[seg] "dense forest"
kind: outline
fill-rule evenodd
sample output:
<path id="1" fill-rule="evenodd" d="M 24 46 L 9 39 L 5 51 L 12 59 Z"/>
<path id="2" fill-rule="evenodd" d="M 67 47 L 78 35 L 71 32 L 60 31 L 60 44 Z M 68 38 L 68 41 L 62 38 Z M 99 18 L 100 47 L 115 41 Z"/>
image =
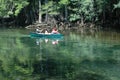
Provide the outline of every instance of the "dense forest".
<path id="1" fill-rule="evenodd" d="M 105 27 L 108 27 L 119 28 L 120 24 L 120 0 L 0 0 L 0 25 L 7 25 L 9 26 L 14 25 L 21 26 L 25 26 L 36 23 L 54 24 L 60 24 L 60 23 L 69 25 L 69 28 L 73 23 L 74 25 L 76 24 L 80 26 L 83 26 L 87 24 L 98 25 Z"/>

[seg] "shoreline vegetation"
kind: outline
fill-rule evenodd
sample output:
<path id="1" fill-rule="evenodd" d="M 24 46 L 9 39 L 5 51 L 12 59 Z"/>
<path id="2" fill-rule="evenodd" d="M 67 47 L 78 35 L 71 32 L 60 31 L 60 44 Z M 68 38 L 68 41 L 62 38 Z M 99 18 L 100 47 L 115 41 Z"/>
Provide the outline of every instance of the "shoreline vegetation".
<path id="1" fill-rule="evenodd" d="M 86 29 L 100 29 L 100 25 L 99 27 L 94 24 L 90 23 L 81 24 L 77 23 L 69 23 L 71 22 L 67 23 L 61 22 L 59 24 L 55 23 L 57 24 L 54 24 L 50 23 L 52 24 L 40 23 L 35 23 L 27 26 L 24 28 L 30 29 L 34 29 L 39 28 L 37 29 L 43 30 L 47 29 L 48 31 L 52 29 L 53 27 L 57 27 L 59 31 L 60 29 L 60 31 L 67 30 L 73 30 Z"/>
<path id="2" fill-rule="evenodd" d="M 56 0 L 58 1 L 50 0 L 40 0 L 36 1 L 32 0 L 26 0 L 22 1 L 18 0 L 19 1 L 11 0 L 12 1 L 7 0 L 3 0 L 0 4 L 0 26 L 11 28 L 16 27 L 17 28 L 21 27 L 29 29 L 32 28 L 36 28 L 43 29 L 45 28 L 50 29 L 55 26 L 60 30 L 69 30 L 90 29 L 101 29 L 107 28 L 120 29 L 120 17 L 119 19 L 120 13 L 120 1 L 118 0 L 110 1 L 100 0 L 102 1 L 96 0 Z"/>

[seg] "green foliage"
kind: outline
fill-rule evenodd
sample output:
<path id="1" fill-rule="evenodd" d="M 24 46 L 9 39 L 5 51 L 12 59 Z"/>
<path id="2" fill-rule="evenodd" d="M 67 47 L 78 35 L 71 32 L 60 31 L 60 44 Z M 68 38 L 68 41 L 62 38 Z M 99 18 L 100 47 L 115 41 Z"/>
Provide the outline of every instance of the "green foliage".
<path id="1" fill-rule="evenodd" d="M 95 15 L 94 9 L 93 5 L 92 0 L 77 0 L 75 1 L 71 1 L 71 5 L 72 5 L 70 9 L 72 12 L 70 15 L 70 21 L 74 21 L 78 19 L 84 19 L 84 21 L 87 20 L 92 21 L 92 19 Z M 73 7 L 74 6 L 76 7 Z M 73 15 L 73 13 L 74 13 L 74 14 Z"/>
<path id="2" fill-rule="evenodd" d="M 41 13 L 43 14 L 48 13 L 50 15 L 56 15 L 60 13 L 57 11 L 59 9 L 59 5 L 58 7 L 55 2 L 51 1 L 49 1 L 49 2 L 44 4 L 43 6 L 42 4 L 42 12 Z"/>
<path id="3" fill-rule="evenodd" d="M 60 0 L 59 4 L 61 5 L 65 5 L 69 4 L 69 0 Z"/>
<path id="4" fill-rule="evenodd" d="M 70 19 L 68 20 L 72 21 L 76 21 L 74 20 L 80 19 L 80 15 L 74 14 L 70 14 Z"/>
<path id="5" fill-rule="evenodd" d="M 20 66 L 16 66 L 14 67 L 15 71 L 19 72 L 17 73 L 26 74 L 31 74 L 30 70 L 28 69 L 30 68 L 23 68 Z"/>
<path id="6" fill-rule="evenodd" d="M 55 15 L 59 14 L 58 10 L 59 8 L 60 7 L 56 5 L 58 4 L 54 3 L 56 2 L 50 1 L 49 2 L 44 4 L 43 6 L 42 4 L 42 12 L 40 13 L 44 14 L 47 13 L 51 15 Z"/>
<path id="7" fill-rule="evenodd" d="M 19 0 L 21 1 L 15 1 L 15 3 L 14 3 L 16 7 L 15 6 L 16 11 L 15 9 L 15 14 L 14 15 L 16 16 L 20 13 L 21 9 L 25 7 L 27 4 L 28 6 L 28 2 L 27 1 L 23 1 Z"/>
<path id="8" fill-rule="evenodd" d="M 80 21 L 85 23 L 86 22 L 94 22 L 98 21 L 103 22 L 103 20 L 107 19 L 106 16 L 109 18 L 111 18 L 107 16 L 119 16 L 119 10 L 118 12 L 117 10 L 118 14 L 115 15 L 114 12 L 114 9 L 119 8 L 120 8 L 120 1 L 118 0 L 41 0 L 41 7 L 42 5 L 40 12 L 39 9 L 39 0 L 23 0 L 25 1 L 17 0 L 0 0 L 0 17 L 10 17 L 11 15 L 13 16 L 17 16 L 21 11 L 23 9 L 27 9 L 27 11 L 23 11 L 22 15 L 23 14 L 27 16 L 29 16 L 26 20 L 30 22 L 37 20 L 38 16 L 39 12 L 42 16 L 44 14 L 46 15 L 48 14 L 53 16 L 55 15 L 59 15 L 63 17 L 63 19 L 71 21 L 75 21 L 80 20 Z M 39 17 L 42 19 L 40 20 L 45 20 L 41 18 L 43 17 Z M 26 8 L 24 7 L 26 6 L 28 7 Z M 31 21 L 29 20 L 30 18 L 31 20 Z M 28 6 L 26 5 L 30 5 Z"/>
<path id="9" fill-rule="evenodd" d="M 87 20 L 91 20 L 91 19 L 94 15 L 94 11 L 93 4 L 91 0 L 84 0 L 82 1 L 81 2 L 81 7 L 80 8 L 82 9 L 79 9 L 79 13 L 83 16 L 80 17 L 84 16 Z"/>
<path id="10" fill-rule="evenodd" d="M 0 17 L 9 17 L 11 15 L 15 15 L 16 16 L 20 13 L 21 9 L 25 7 L 27 4 L 28 6 L 28 4 L 27 0 L 22 1 L 20 0 L 1 0 L 0 3 Z"/>
<path id="11" fill-rule="evenodd" d="M 116 8 L 120 8 L 120 0 L 119 3 L 115 4 L 114 5 L 115 10 Z"/>
<path id="12" fill-rule="evenodd" d="M 7 14 L 6 9 L 7 11 L 6 6 L 6 2 L 3 0 L 1 0 L 0 5 L 0 17 L 5 16 Z"/>

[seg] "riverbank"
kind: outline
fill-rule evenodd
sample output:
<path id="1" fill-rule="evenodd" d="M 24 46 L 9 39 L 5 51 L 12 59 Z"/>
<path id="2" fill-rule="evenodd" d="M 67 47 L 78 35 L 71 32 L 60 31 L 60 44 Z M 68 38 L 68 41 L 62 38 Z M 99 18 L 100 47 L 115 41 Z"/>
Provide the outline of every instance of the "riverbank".
<path id="1" fill-rule="evenodd" d="M 40 23 L 36 23 L 29 25 L 24 28 L 29 29 L 36 29 L 36 28 L 41 30 L 45 29 L 50 30 L 54 27 L 55 27 L 59 28 L 57 29 L 61 31 L 68 30 L 75 30 L 88 29 L 100 29 L 101 27 L 95 24 L 91 23 L 79 24 L 81 23 L 69 23 L 71 22 L 67 23 L 60 22 L 57 24 L 52 24 Z"/>

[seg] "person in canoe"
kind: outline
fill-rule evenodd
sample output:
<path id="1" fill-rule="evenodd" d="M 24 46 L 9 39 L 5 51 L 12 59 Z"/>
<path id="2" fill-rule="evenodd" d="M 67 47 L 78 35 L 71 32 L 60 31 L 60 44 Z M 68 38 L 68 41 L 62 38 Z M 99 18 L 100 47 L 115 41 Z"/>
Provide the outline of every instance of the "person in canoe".
<path id="1" fill-rule="evenodd" d="M 38 33 L 40 33 L 42 31 L 37 28 L 36 31 Z"/>
<path id="2" fill-rule="evenodd" d="M 46 30 L 45 29 L 45 34 L 49 34 L 50 33 Z"/>
<path id="3" fill-rule="evenodd" d="M 51 33 L 54 34 L 58 34 L 59 33 L 56 27 L 53 28 Z"/>

